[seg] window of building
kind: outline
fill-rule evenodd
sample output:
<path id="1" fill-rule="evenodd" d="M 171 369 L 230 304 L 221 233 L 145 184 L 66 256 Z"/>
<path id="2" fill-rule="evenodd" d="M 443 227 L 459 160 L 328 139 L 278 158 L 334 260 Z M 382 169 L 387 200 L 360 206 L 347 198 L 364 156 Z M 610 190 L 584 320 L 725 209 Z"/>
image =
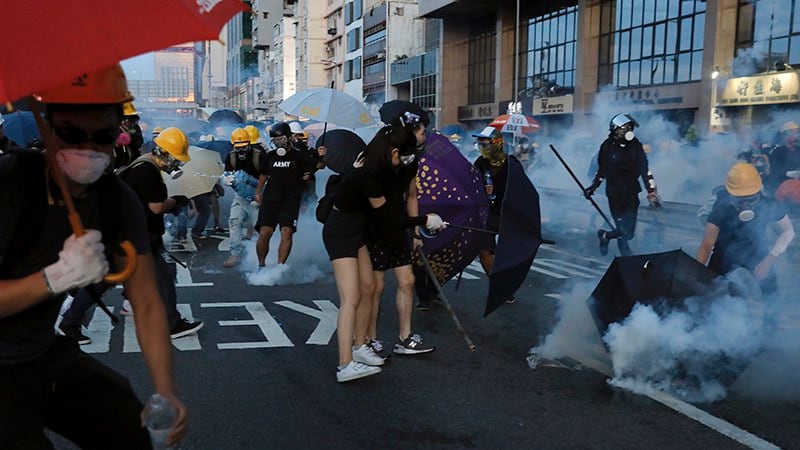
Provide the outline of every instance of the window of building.
<path id="1" fill-rule="evenodd" d="M 361 78 L 361 68 L 362 60 L 361 56 L 351 60 L 345 60 L 345 67 L 344 71 L 345 81 L 349 81 L 356 80 Z"/>
<path id="2" fill-rule="evenodd" d="M 739 0 L 736 40 L 736 56 L 733 66 L 734 76 L 750 75 L 755 73 L 787 69 L 784 64 L 800 64 L 800 0 Z"/>
<path id="3" fill-rule="evenodd" d="M 601 32 L 600 39 L 598 84 L 623 87 L 696 81 L 701 79 L 703 40 L 704 35 L 706 2 L 698 0 L 604 0 L 601 7 L 600 22 Z"/>
<path id="4" fill-rule="evenodd" d="M 347 52 L 352 52 L 358 50 L 361 46 L 361 29 L 357 28 L 352 30 L 347 33 Z"/>
<path id="5" fill-rule="evenodd" d="M 468 104 L 474 104 L 494 102 L 495 90 L 496 39 L 496 20 L 493 15 L 474 22 L 475 24 L 470 30 L 470 35 L 468 43 Z"/>
<path id="6" fill-rule="evenodd" d="M 413 78 L 411 84 L 412 88 L 411 97 L 411 101 L 424 109 L 432 109 L 436 107 L 436 73 Z"/>
<path id="7" fill-rule="evenodd" d="M 527 52 L 521 56 L 520 61 L 521 67 L 519 84 L 521 96 L 531 97 L 536 96 L 561 95 L 573 92 L 575 77 L 576 43 L 577 35 L 577 6 L 573 6 L 527 20 L 527 31 L 522 38 L 527 40 Z"/>

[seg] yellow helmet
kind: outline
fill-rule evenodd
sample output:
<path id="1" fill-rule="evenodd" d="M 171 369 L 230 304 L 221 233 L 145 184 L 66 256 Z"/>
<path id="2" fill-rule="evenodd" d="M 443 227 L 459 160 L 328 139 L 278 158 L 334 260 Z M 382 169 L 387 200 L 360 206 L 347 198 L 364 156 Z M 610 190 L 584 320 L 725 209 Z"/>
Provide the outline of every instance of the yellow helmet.
<path id="1" fill-rule="evenodd" d="M 183 132 L 179 129 L 174 127 L 170 127 L 165 129 L 154 139 L 154 143 L 161 149 L 165 151 L 179 161 L 186 162 L 190 160 L 188 152 L 189 143 L 187 138 Z"/>
<path id="2" fill-rule="evenodd" d="M 74 78 L 69 82 L 50 89 L 46 89 L 36 94 L 37 99 L 43 103 L 52 104 L 120 104 L 132 101 L 133 97 L 128 90 L 124 71 L 119 63 L 96 71 L 83 74 Z"/>
<path id="3" fill-rule="evenodd" d="M 244 129 L 247 133 L 249 137 L 249 143 L 252 144 L 256 144 L 260 138 L 260 134 L 257 128 L 253 125 L 247 125 Z"/>
<path id="4" fill-rule="evenodd" d="M 233 144 L 233 147 L 238 148 L 245 147 L 251 143 L 251 137 L 245 129 L 241 128 L 237 128 L 232 131 L 231 136 L 231 144 Z"/>
<path id="5" fill-rule="evenodd" d="M 784 124 L 781 129 L 781 133 L 784 133 L 788 131 L 800 129 L 800 125 L 793 121 L 789 121 L 785 123 Z"/>
<path id="6" fill-rule="evenodd" d="M 754 165 L 747 163 L 736 163 L 729 171 L 726 177 L 725 185 L 726 189 L 731 195 L 741 197 L 753 195 L 760 192 L 763 185 L 762 180 L 757 170 Z"/>
<path id="7" fill-rule="evenodd" d="M 163 127 L 157 126 L 153 129 L 152 133 L 153 137 L 155 137 L 157 136 L 164 130 Z"/>
<path id="8" fill-rule="evenodd" d="M 123 105 L 123 116 L 139 116 L 139 113 L 134 106 L 132 102 L 125 102 Z"/>

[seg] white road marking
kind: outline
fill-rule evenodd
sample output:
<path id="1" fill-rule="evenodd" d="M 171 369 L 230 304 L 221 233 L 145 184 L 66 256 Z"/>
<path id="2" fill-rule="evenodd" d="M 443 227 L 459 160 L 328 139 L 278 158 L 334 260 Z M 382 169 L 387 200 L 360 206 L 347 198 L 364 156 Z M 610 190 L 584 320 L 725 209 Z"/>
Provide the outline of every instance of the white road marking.
<path id="1" fill-rule="evenodd" d="M 605 261 L 590 257 L 588 257 L 560 249 L 555 246 L 548 244 L 543 244 L 539 247 L 542 249 L 562 254 L 592 262 L 600 266 L 604 267 L 609 264 Z"/>
<path id="2" fill-rule="evenodd" d="M 322 345 L 327 345 L 336 331 L 338 311 L 338 309 L 330 300 L 313 300 L 314 304 L 320 309 L 318 310 L 290 301 L 278 301 L 274 303 L 290 309 L 319 319 L 319 322 L 305 344 Z"/>
<path id="3" fill-rule="evenodd" d="M 238 326 L 257 325 L 266 338 L 266 341 L 250 342 L 218 343 L 216 348 L 223 349 L 245 349 L 279 347 L 293 347 L 294 345 L 277 322 L 267 311 L 263 304 L 259 302 L 236 302 L 232 303 L 203 303 L 199 306 L 206 308 L 237 307 L 244 307 L 253 318 L 253 320 L 234 320 L 218 321 L 220 326 Z"/>
<path id="4" fill-rule="evenodd" d="M 203 282 L 195 283 L 192 278 L 190 270 L 188 268 L 176 263 L 176 277 L 177 281 L 176 283 L 176 287 L 210 287 L 214 286 L 214 282 Z"/>
<path id="5" fill-rule="evenodd" d="M 529 269 L 532 271 L 540 273 L 559 279 L 567 279 L 568 277 L 537 267 L 536 266 L 534 261 L 534 265 Z"/>
<path id="6" fill-rule="evenodd" d="M 123 340 L 123 353 L 136 353 L 141 352 L 136 332 L 134 316 L 130 315 L 125 315 L 125 320 Z M 174 347 L 180 351 L 191 351 L 202 350 L 198 335 L 194 334 L 171 340 Z M 190 304 L 177 304 L 176 306 L 179 313 L 182 317 L 192 320 L 193 316 Z"/>
<path id="7" fill-rule="evenodd" d="M 91 343 L 80 347 L 85 353 L 108 353 L 110 349 L 111 332 L 114 327 L 109 316 L 98 307 L 95 307 L 91 321 L 87 327 L 88 334 L 92 341 Z M 108 309 L 113 313 L 114 307 L 108 305 Z"/>
<path id="8" fill-rule="evenodd" d="M 587 269 L 577 265 L 571 265 L 579 268 L 581 270 L 576 270 L 564 266 L 568 266 L 564 262 L 550 259 L 536 259 L 533 264 L 536 266 L 543 266 L 571 275 L 577 276 L 586 279 L 593 279 L 598 277 L 590 273 L 586 273 Z"/>

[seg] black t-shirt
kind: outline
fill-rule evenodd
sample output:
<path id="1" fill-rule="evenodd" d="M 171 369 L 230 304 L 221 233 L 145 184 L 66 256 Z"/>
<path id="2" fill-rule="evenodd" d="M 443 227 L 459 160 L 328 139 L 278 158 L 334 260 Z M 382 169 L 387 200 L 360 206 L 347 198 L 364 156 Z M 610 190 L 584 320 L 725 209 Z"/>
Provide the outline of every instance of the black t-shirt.
<path id="1" fill-rule="evenodd" d="M 485 183 L 485 172 L 489 171 L 492 179 L 493 187 L 493 193 L 497 198 L 490 204 L 490 214 L 500 216 L 508 177 L 508 159 L 506 159 L 501 166 L 493 166 L 481 155 L 475 160 L 474 165 L 481 175 Z"/>
<path id="2" fill-rule="evenodd" d="M 0 221 L 0 279 L 18 279 L 39 271 L 57 261 L 64 242 L 72 233 L 65 207 L 60 205 L 60 194 L 54 182 L 48 183 L 55 204 L 48 203 L 48 186 L 44 173 L 44 161 L 40 152 L 0 155 L 0 208 L 4 217 Z M 139 202 L 131 189 L 112 175 L 105 175 L 88 188 L 87 197 L 74 199 L 75 206 L 86 229 L 96 229 L 101 231 L 108 256 L 119 251 L 117 243 L 128 240 L 133 243 L 139 254 L 148 253 L 150 249 L 144 226 L 144 217 L 137 206 Z M 0 319 L 0 365 L 34 360 L 49 348 L 55 337 L 53 327 L 65 294 L 39 303 L 12 316 Z"/>
<path id="3" fill-rule="evenodd" d="M 770 245 L 767 241 L 767 231 L 771 225 L 786 216 L 786 211 L 781 205 L 769 198 L 762 197 L 754 207 L 755 216 L 753 220 L 746 222 L 741 221 L 738 216 L 739 211 L 733 203 L 730 195 L 726 192 L 721 192 L 709 216 L 708 223 L 716 225 L 719 229 L 719 235 L 709 262 L 709 268 L 720 274 L 725 274 L 738 267 L 744 267 L 752 271 L 767 255 L 770 249 Z"/>
<path id="4" fill-rule="evenodd" d="M 270 201 L 297 200 L 301 198 L 305 185 L 303 178 L 304 173 L 315 171 L 315 162 L 310 159 L 308 155 L 294 149 L 289 149 L 284 156 L 279 156 L 275 150 L 266 154 L 261 163 L 261 174 L 269 177 L 264 196 Z"/>
<path id="5" fill-rule="evenodd" d="M 783 182 L 789 179 L 786 175 L 786 171 L 800 170 L 800 150 L 793 150 L 786 146 L 779 146 L 774 148 L 769 156 L 770 168 L 770 175 L 766 181 L 770 192 L 774 193 Z"/>
<path id="6" fill-rule="evenodd" d="M 640 177 L 647 183 L 648 162 L 641 143 L 635 138 L 631 141 L 624 141 L 613 136 L 606 139 L 601 145 L 598 155 L 598 175 L 606 180 L 606 195 L 610 197 L 635 195 L 642 191 L 638 178 Z"/>
<path id="7" fill-rule="evenodd" d="M 252 145 L 242 150 L 235 149 L 228 154 L 225 159 L 225 171 L 233 171 L 242 170 L 257 179 L 260 174 L 260 165 L 264 159 L 265 153 L 262 146 L 258 145 Z"/>
<path id="8" fill-rule="evenodd" d="M 366 214 L 370 212 L 372 208 L 368 198 L 379 198 L 385 196 L 385 192 L 383 187 L 377 177 L 364 168 L 357 168 L 348 172 L 341 180 L 336 188 L 334 205 L 339 211 L 347 213 L 361 213 Z"/>
<path id="9" fill-rule="evenodd" d="M 133 165 L 124 172 L 122 176 L 123 180 L 130 186 L 139 198 L 141 204 L 143 209 L 146 221 L 147 229 L 151 242 L 159 243 L 165 230 L 164 223 L 163 214 L 156 214 L 149 208 L 148 203 L 159 203 L 164 202 L 167 198 L 167 188 L 162 178 L 161 171 L 155 165 L 148 162 L 142 162 Z"/>

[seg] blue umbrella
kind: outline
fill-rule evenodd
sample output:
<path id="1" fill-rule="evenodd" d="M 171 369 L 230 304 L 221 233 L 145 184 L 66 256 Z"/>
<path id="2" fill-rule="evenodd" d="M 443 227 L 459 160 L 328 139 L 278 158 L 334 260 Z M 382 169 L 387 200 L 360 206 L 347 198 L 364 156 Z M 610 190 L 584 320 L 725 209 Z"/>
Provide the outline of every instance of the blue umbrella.
<path id="1" fill-rule="evenodd" d="M 17 110 L 12 113 L 3 115 L 4 122 L 3 127 L 4 134 L 10 139 L 16 142 L 19 146 L 26 147 L 30 146 L 33 141 L 41 139 L 35 120 L 33 113 L 29 111 L 21 111 Z"/>

